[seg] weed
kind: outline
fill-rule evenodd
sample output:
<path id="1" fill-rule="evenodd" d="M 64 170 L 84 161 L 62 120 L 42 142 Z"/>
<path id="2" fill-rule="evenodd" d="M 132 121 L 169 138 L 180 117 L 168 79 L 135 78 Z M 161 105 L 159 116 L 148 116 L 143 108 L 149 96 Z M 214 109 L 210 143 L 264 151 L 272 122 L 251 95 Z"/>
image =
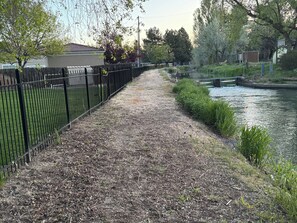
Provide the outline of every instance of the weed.
<path id="1" fill-rule="evenodd" d="M 5 178 L 1 172 L 0 174 L 0 188 L 4 185 L 5 181 Z"/>
<path id="2" fill-rule="evenodd" d="M 241 196 L 239 200 L 240 204 L 245 207 L 245 208 L 250 209 L 254 208 L 254 206 L 250 204 L 245 200 L 243 196 Z"/>
<path id="3" fill-rule="evenodd" d="M 194 187 L 193 189 L 193 193 L 196 195 L 200 195 L 201 191 L 202 190 L 198 187 Z"/>
<path id="4" fill-rule="evenodd" d="M 174 67 L 169 67 L 164 69 L 170 74 L 172 74 L 176 72 L 176 68 Z"/>
<path id="5" fill-rule="evenodd" d="M 281 159 L 277 163 L 273 164 L 273 172 L 272 177 L 274 184 L 278 188 L 276 192 L 275 198 L 277 203 L 281 206 L 284 211 L 288 213 L 288 214 L 292 219 L 297 220 L 297 167 L 293 165 L 290 161 L 286 161 Z"/>
<path id="6" fill-rule="evenodd" d="M 215 195 L 212 194 L 212 195 L 207 196 L 206 198 L 210 201 L 214 202 L 218 202 L 223 199 L 222 198 L 222 197 Z"/>
<path id="7" fill-rule="evenodd" d="M 59 145 L 60 143 L 61 145 L 61 138 L 58 130 L 56 129 L 54 130 L 55 140 L 55 144 Z"/>
<path id="8" fill-rule="evenodd" d="M 286 222 L 283 217 L 284 216 L 281 216 L 275 213 L 272 213 L 268 211 L 269 212 L 261 211 L 263 212 L 259 212 L 255 213 L 260 217 L 262 223 L 263 222 L 279 222 L 283 223 Z"/>
<path id="9" fill-rule="evenodd" d="M 255 126 L 248 128 L 247 126 L 242 128 L 239 146 L 239 151 L 245 156 L 248 161 L 257 166 L 262 166 L 264 159 L 268 156 L 269 146 L 271 139 L 266 130 L 262 128 Z"/>
<path id="10" fill-rule="evenodd" d="M 190 197 L 187 195 L 183 194 L 178 197 L 178 198 L 180 202 L 184 203 L 190 200 Z"/>

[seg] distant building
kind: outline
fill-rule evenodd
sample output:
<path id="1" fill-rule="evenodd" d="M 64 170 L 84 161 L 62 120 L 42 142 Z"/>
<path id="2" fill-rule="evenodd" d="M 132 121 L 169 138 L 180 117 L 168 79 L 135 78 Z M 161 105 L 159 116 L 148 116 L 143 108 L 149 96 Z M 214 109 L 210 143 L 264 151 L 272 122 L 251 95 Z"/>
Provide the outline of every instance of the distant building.
<path id="1" fill-rule="evenodd" d="M 104 50 L 94 47 L 74 43 L 70 43 L 65 45 L 65 49 L 63 54 L 33 59 L 28 61 L 25 67 L 57 67 L 78 66 L 87 66 L 104 65 Z M 7 64 L 0 64 L 0 69 L 8 69 L 12 68 L 13 69 L 17 67 L 17 63 L 11 64 L 7 63 Z"/>
<path id="2" fill-rule="evenodd" d="M 243 52 L 244 53 L 238 55 L 238 57 L 239 63 L 254 62 L 259 62 L 259 51 L 247 51 Z"/>
<path id="3" fill-rule="evenodd" d="M 277 47 L 278 45 L 278 47 L 277 51 L 273 54 L 273 56 L 272 60 L 274 64 L 276 64 L 278 60 L 279 60 L 281 56 L 287 53 L 287 50 L 285 46 L 285 41 L 283 38 L 282 40 L 278 40 Z"/>
<path id="4" fill-rule="evenodd" d="M 88 66 L 103 65 L 104 63 L 104 51 L 103 49 L 99 49 L 95 47 L 91 47 L 79 44 L 71 43 L 65 45 L 65 47 L 64 54 L 60 55 L 50 56 L 48 58 L 48 67 L 56 67 L 77 66 L 83 66 L 90 65 Z"/>

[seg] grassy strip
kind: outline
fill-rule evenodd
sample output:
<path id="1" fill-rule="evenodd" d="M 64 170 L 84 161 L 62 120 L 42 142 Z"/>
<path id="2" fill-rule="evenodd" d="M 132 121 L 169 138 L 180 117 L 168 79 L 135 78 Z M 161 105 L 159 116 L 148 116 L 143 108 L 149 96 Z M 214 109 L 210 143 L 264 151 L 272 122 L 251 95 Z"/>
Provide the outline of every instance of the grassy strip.
<path id="1" fill-rule="evenodd" d="M 196 83 L 191 80 L 187 79 L 183 79 L 177 83 L 173 89 L 174 92 L 177 93 L 177 101 L 195 118 L 199 120 L 204 122 L 204 123 L 213 127 L 218 131 L 220 135 L 227 137 L 232 137 L 235 133 L 237 128 L 233 110 L 231 108 L 226 102 L 222 101 L 215 101 L 210 98 L 208 89 L 204 86 L 196 85 Z"/>
<path id="2" fill-rule="evenodd" d="M 207 65 L 202 67 L 198 69 L 198 72 L 201 73 L 208 75 L 209 77 L 226 76 L 224 77 L 243 76 L 249 77 L 260 76 L 261 74 L 262 64 L 260 63 L 256 63 L 252 64 L 234 64 L 212 65 Z M 268 63 L 264 63 L 264 78 L 268 79 L 273 82 L 277 82 L 282 81 L 279 79 L 286 77 L 295 77 L 297 76 L 297 72 L 295 71 L 285 71 L 281 69 L 278 65 L 273 64 L 273 70 L 271 74 L 270 69 L 270 64 Z"/>
<path id="3" fill-rule="evenodd" d="M 291 162 L 282 160 L 276 161 L 273 159 L 269 159 L 269 145 L 271 140 L 266 130 L 256 126 L 250 127 L 252 128 L 246 127 L 242 128 L 240 136 L 238 150 L 250 163 L 258 167 L 265 168 L 270 174 L 273 184 L 277 189 L 273 191 L 273 195 L 276 202 L 288 215 L 293 221 L 297 222 L 297 167 L 292 164 Z M 195 118 L 215 128 L 222 136 L 229 137 L 235 135 L 237 129 L 233 111 L 227 102 L 221 101 L 213 101 L 209 96 L 209 92 L 206 87 L 198 85 L 193 81 L 188 79 L 183 79 L 174 86 L 173 91 L 177 94 L 176 99 L 183 107 L 187 111 Z"/>

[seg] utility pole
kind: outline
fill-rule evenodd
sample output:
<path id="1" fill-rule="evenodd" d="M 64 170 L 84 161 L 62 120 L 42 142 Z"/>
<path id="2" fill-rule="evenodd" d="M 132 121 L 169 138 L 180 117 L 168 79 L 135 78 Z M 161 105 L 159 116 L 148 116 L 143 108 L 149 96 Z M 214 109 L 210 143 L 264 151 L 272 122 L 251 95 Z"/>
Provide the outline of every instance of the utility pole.
<path id="1" fill-rule="evenodd" d="M 137 50 L 137 67 L 140 67 L 140 27 L 139 16 L 137 17 L 138 21 L 138 30 L 137 28 L 138 35 Z"/>

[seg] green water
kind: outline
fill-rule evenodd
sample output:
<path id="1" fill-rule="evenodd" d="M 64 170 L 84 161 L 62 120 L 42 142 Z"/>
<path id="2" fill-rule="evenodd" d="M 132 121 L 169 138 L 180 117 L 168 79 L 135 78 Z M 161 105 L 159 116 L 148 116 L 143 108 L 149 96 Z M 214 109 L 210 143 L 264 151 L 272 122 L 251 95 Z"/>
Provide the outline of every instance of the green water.
<path id="1" fill-rule="evenodd" d="M 220 98 L 228 101 L 235 110 L 237 120 L 239 124 L 247 124 L 248 126 L 257 125 L 267 128 L 270 135 L 273 139 L 272 146 L 277 157 L 283 157 L 297 164 L 297 90 L 278 90 L 256 89 L 236 86 L 234 87 L 210 88 L 210 95 L 215 99 Z"/>

